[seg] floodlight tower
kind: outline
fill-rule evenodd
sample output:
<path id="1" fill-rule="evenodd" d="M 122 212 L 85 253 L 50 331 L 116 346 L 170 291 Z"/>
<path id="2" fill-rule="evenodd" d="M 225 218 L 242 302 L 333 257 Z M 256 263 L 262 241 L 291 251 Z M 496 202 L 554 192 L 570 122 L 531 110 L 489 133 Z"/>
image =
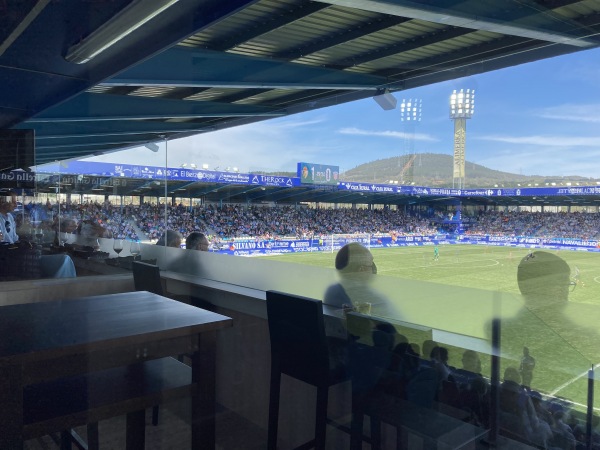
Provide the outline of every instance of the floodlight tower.
<path id="1" fill-rule="evenodd" d="M 465 187 L 465 155 L 466 133 L 466 120 L 471 118 L 474 112 L 474 101 L 475 91 L 470 89 L 465 90 L 461 89 L 458 93 L 455 89 L 450 97 L 450 119 L 454 120 L 454 147 L 453 170 L 453 187 L 461 189 Z"/>
<path id="2" fill-rule="evenodd" d="M 402 183 L 409 183 L 413 181 L 414 169 L 414 162 L 416 157 L 414 149 L 414 138 L 417 125 L 421 120 L 422 116 L 422 99 L 403 99 L 400 105 L 400 115 L 404 130 L 404 151 L 405 157 L 402 166 L 399 157 L 400 177 Z"/>

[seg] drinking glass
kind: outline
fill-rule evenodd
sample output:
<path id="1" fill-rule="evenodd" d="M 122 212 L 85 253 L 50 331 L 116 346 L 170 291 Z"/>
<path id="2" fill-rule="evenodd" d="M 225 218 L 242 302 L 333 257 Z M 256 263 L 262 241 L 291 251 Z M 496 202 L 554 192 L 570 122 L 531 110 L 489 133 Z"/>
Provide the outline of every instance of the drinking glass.
<path id="1" fill-rule="evenodd" d="M 130 252 L 133 257 L 134 261 L 141 253 L 141 247 L 139 242 L 137 241 L 132 241 L 130 245 Z"/>
<path id="2" fill-rule="evenodd" d="M 42 228 L 37 228 L 35 232 L 35 234 L 36 242 L 41 245 L 44 241 L 44 233 Z"/>
<path id="3" fill-rule="evenodd" d="M 122 252 L 123 248 L 123 240 L 121 239 L 114 239 L 113 246 L 113 250 L 117 253 L 117 257 L 119 257 L 119 254 Z"/>

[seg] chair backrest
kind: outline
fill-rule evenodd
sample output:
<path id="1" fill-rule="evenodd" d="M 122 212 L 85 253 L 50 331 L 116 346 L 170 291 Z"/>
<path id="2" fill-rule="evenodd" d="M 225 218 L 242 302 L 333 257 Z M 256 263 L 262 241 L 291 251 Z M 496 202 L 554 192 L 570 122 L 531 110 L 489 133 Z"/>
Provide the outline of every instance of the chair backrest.
<path id="1" fill-rule="evenodd" d="M 134 282 L 134 286 L 137 291 L 148 291 L 160 295 L 164 295 L 160 275 L 160 271 L 159 266 L 137 261 L 132 262 L 132 267 Z"/>
<path id="2" fill-rule="evenodd" d="M 322 305 L 322 301 L 275 291 L 266 291 L 268 321 L 271 344 L 271 355 L 273 367 L 288 375 L 314 385 L 326 384 L 330 373 L 328 345 L 325 334 Z"/>

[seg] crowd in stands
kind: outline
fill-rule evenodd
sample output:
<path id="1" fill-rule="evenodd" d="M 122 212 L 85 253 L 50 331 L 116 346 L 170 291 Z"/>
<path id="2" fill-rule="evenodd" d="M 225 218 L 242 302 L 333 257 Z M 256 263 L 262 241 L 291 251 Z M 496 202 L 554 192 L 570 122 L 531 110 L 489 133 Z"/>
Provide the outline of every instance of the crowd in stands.
<path id="1" fill-rule="evenodd" d="M 60 204 L 60 215 L 77 221 L 94 220 L 110 230 L 115 238 L 157 241 L 167 229 L 178 231 L 184 238 L 192 232 L 201 232 L 211 236 L 212 242 L 240 238 L 263 239 L 294 238 L 298 239 L 336 234 L 417 235 L 431 235 L 448 230 L 440 219 L 456 220 L 457 214 L 433 212 L 406 213 L 398 210 L 384 209 L 318 209 L 290 206 L 203 205 L 191 208 L 180 205 L 148 204 L 122 206 L 87 202 L 82 204 Z M 474 216 L 461 215 L 465 234 L 485 234 L 511 236 L 524 236 L 550 238 L 555 237 L 595 240 L 600 238 L 600 213 L 571 213 L 531 212 L 523 211 L 502 212 L 489 210 Z M 46 223 L 59 214 L 58 204 L 25 204 L 25 212 L 32 224 Z"/>
<path id="2" fill-rule="evenodd" d="M 20 226 L 57 230 L 56 225 L 58 217 L 65 219 L 72 219 L 79 224 L 77 232 L 80 232 L 83 222 L 93 222 L 108 230 L 106 234 L 119 239 L 139 240 L 144 238 L 138 235 L 135 224 L 130 220 L 135 208 L 126 205 L 123 209 L 108 202 L 101 203 L 89 202 L 81 204 L 71 204 L 63 203 L 59 205 L 48 201 L 44 204 L 32 202 L 24 206 L 24 214 L 14 214 Z M 33 234 L 33 230 L 24 230 L 27 232 Z M 20 224 L 26 216 L 25 224 Z"/>
<path id="3" fill-rule="evenodd" d="M 359 387 L 372 396 L 374 392 L 403 399 L 422 408 L 439 409 L 436 404 L 446 404 L 452 408 L 453 414 L 465 421 L 489 429 L 491 416 L 491 397 L 490 380 L 482 374 L 482 364 L 478 353 L 472 350 L 461 350 L 461 368 L 449 364 L 450 350 L 431 340 L 426 340 L 422 344 L 410 343 L 406 337 L 397 333 L 391 325 L 381 322 L 372 332 L 372 345 L 360 345 L 361 340 L 357 336 L 357 343 L 350 351 L 350 368 L 354 379 L 358 378 Z M 586 416 L 563 399 L 543 395 L 523 382 L 523 368 L 510 366 L 504 370 L 498 394 L 498 421 L 500 434 L 540 449 L 573 450 L 586 448 Z M 591 449 L 600 449 L 600 432 L 597 428 L 598 418 L 594 417 Z M 377 370 L 363 370 L 374 362 Z M 375 396 L 377 402 L 382 398 Z"/>
<path id="4" fill-rule="evenodd" d="M 573 213 L 529 212 L 525 211 L 515 212 L 506 212 L 488 211 L 479 215 L 467 232 L 474 234 L 492 234 L 516 236 L 530 236 L 547 238 L 561 237 L 586 239 L 598 239 L 600 235 L 600 213 Z"/>

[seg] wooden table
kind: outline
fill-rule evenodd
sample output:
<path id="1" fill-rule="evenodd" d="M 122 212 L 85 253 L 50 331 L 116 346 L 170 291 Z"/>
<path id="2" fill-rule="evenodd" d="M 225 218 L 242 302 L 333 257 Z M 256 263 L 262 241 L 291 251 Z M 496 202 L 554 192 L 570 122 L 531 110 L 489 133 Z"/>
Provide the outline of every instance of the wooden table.
<path id="1" fill-rule="evenodd" d="M 230 318 L 184 304 L 147 292 L 125 293 L 39 303 L 5 306 L 0 308 L 0 413 L 0 450 L 23 449 L 23 440 L 30 435 L 28 426 L 35 428 L 35 424 L 26 423 L 23 418 L 31 415 L 32 411 L 25 411 L 24 390 L 47 385 L 56 380 L 81 375 L 93 375 L 121 367 L 138 367 L 172 355 L 192 353 L 192 433 L 191 449 L 215 449 L 215 358 L 216 330 L 233 325 Z M 136 370 L 128 371 L 129 378 L 133 374 L 144 372 Z M 141 441 L 143 447 L 143 422 Z"/>

